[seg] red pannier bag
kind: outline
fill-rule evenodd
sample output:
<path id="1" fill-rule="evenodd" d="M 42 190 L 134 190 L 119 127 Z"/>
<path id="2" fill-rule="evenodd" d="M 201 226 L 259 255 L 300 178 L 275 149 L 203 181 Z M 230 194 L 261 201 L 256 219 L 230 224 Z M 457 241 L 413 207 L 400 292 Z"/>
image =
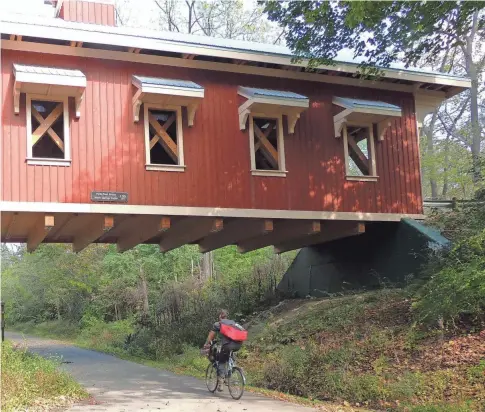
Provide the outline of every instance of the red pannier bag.
<path id="1" fill-rule="evenodd" d="M 220 333 L 224 336 L 234 341 L 241 342 L 247 340 L 248 332 L 242 328 L 242 327 L 236 324 L 234 325 L 230 325 L 222 323 L 221 322 L 220 329 Z"/>

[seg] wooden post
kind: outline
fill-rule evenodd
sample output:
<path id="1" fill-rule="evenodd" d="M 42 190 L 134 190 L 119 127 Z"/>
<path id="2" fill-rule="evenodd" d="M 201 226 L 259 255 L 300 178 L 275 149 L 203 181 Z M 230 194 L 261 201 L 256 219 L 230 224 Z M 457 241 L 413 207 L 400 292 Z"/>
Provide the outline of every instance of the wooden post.
<path id="1" fill-rule="evenodd" d="M 5 322 L 4 318 L 5 310 L 5 302 L 0 302 L 0 309 L 1 327 L 1 340 L 3 343 L 4 339 Z"/>
<path id="2" fill-rule="evenodd" d="M 452 199 L 452 210 L 455 211 L 456 211 L 457 207 L 457 199 L 458 198 L 454 197 Z"/>

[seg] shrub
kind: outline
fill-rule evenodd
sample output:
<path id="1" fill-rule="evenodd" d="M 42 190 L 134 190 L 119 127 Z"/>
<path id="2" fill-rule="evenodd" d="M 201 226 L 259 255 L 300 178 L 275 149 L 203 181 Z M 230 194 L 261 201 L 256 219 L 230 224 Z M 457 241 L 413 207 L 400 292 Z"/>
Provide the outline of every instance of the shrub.
<path id="1" fill-rule="evenodd" d="M 58 365 L 55 361 L 45 359 L 21 349 L 14 349 L 8 340 L 2 344 L 2 351 L 1 355 L 2 365 L 1 381 L 2 385 L 2 410 L 9 411 L 26 409 L 33 405 L 43 404 L 41 406 L 59 405 L 74 400 L 80 399 L 87 396 L 86 391 L 67 374 L 56 369 Z"/>
<path id="2" fill-rule="evenodd" d="M 79 334 L 80 330 L 78 325 L 67 320 L 61 320 L 55 320 L 38 323 L 32 322 L 34 321 L 14 325 L 14 329 L 21 332 L 33 334 L 39 336 L 63 339 L 65 340 L 74 339 Z"/>
<path id="3" fill-rule="evenodd" d="M 485 311 L 485 229 L 478 234 L 460 242 L 450 251 L 431 263 L 426 270 L 429 276 L 429 280 L 418 292 L 413 307 L 419 321 L 426 322 L 436 322 L 441 320 L 448 325 L 454 325 L 456 320 L 465 314 L 475 321 L 482 319 Z"/>
<path id="4" fill-rule="evenodd" d="M 132 321 L 128 320 L 121 320 L 123 321 L 118 321 L 107 323 L 100 321 L 82 330 L 78 338 L 78 342 L 92 348 L 104 351 L 117 350 L 123 350 L 127 336 L 133 333 Z"/>

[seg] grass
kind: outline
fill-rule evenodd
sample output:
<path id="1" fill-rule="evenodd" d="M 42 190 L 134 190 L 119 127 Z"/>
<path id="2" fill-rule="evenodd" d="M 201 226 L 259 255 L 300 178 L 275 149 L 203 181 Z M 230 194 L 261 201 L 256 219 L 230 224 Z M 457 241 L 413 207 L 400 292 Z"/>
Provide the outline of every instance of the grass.
<path id="1" fill-rule="evenodd" d="M 250 339 L 238 354 L 238 362 L 245 370 L 251 390 L 282 399 L 298 399 L 299 403 L 312 404 L 329 401 L 361 407 L 420 412 L 448 411 L 455 412 L 485 410 L 485 361 L 480 361 L 480 351 L 485 351 L 479 335 L 445 336 L 437 330 L 421 329 L 413 325 L 410 314 L 411 302 L 405 290 L 386 290 L 338 298 L 291 301 L 279 306 L 276 311 L 267 311 L 251 323 Z M 139 347 L 130 347 L 128 352 L 124 346 L 124 337 L 132 331 L 128 323 L 117 322 L 108 324 L 94 324 L 72 339 L 76 345 L 101 351 L 150 366 L 200 378 L 204 377 L 207 361 L 199 355 L 199 348 L 184 346 L 178 355 L 168 354 L 148 338 L 149 343 L 161 350 L 152 352 L 152 359 Z M 33 328 L 26 326 L 22 330 L 51 337 L 62 327 L 50 327 L 41 324 Z M 439 409 L 445 404 L 447 409 Z M 461 360 L 455 364 L 455 358 Z"/>
<path id="2" fill-rule="evenodd" d="M 200 379 L 204 379 L 208 362 L 206 358 L 200 356 L 199 349 L 194 347 L 188 346 L 184 347 L 182 355 L 174 355 L 157 360 L 153 360 L 131 354 L 124 350 L 107 342 L 101 345 L 99 339 L 91 340 L 70 334 L 68 339 L 60 332 L 61 328 L 56 325 L 52 328 L 49 328 L 49 321 L 45 323 L 33 326 L 32 324 L 19 324 L 9 329 L 19 332 L 54 339 L 83 348 L 97 351 L 113 355 L 119 358 L 141 364 L 158 369 L 165 370 L 181 375 L 194 377 Z M 247 376 L 249 384 L 246 387 L 246 391 L 259 394 L 268 397 L 305 406 L 316 407 L 324 406 L 323 410 L 327 412 L 350 412 L 360 410 L 355 408 L 302 397 L 258 387 L 251 385 L 251 376 Z M 73 329 L 72 325 L 68 328 Z M 53 322 L 57 324 L 58 320 Z"/>
<path id="3" fill-rule="evenodd" d="M 5 341 L 2 345 L 2 372 L 1 376 L 2 390 L 2 411 L 12 411 L 25 409 L 32 410 L 49 408 L 67 405 L 75 401 L 88 397 L 87 392 L 68 374 L 58 370 L 58 363 L 45 359 L 38 355 L 32 354 L 23 349 L 14 349 L 11 342 Z"/>

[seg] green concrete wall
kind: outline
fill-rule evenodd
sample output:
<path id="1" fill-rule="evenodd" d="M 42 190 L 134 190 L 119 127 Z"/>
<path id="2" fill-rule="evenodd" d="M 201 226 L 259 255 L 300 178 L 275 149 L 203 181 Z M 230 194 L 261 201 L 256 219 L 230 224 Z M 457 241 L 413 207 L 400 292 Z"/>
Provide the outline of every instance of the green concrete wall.
<path id="1" fill-rule="evenodd" d="M 315 296 L 319 297 L 338 292 L 354 289 L 374 289 L 384 285 L 395 286 L 402 286 L 414 277 L 418 277 L 420 267 L 426 260 L 430 253 L 437 248 L 447 247 L 450 243 L 436 231 L 410 219 L 404 219 L 398 223 L 378 222 L 366 225 L 366 232 L 361 235 L 338 240 L 315 246 L 302 249 L 297 256 L 279 284 L 278 289 L 286 295 L 296 297 Z"/>

